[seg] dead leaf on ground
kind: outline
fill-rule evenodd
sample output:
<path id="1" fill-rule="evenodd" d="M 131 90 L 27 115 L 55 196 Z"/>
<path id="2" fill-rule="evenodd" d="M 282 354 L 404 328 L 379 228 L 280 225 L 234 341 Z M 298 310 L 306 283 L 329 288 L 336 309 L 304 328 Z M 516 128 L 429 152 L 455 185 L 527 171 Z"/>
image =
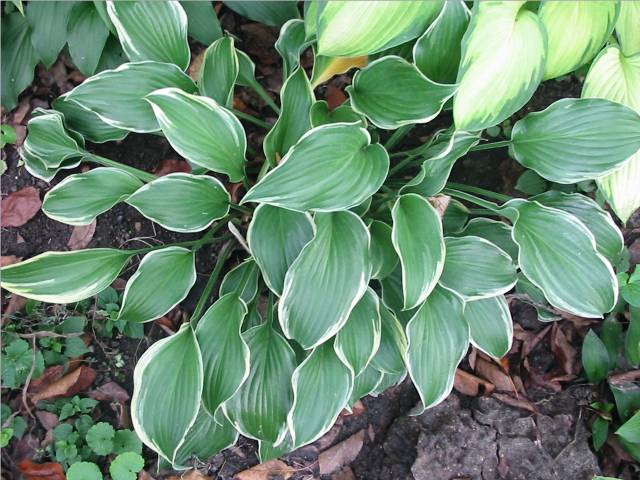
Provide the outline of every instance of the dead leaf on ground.
<path id="1" fill-rule="evenodd" d="M 95 219 L 88 225 L 79 225 L 74 227 L 71 235 L 67 245 L 71 250 L 83 249 L 87 247 L 93 238 L 96 228 L 96 221 Z"/>
<path id="2" fill-rule="evenodd" d="M 41 207 L 40 192 L 37 188 L 30 186 L 10 194 L 2 199 L 1 206 L 1 223 L 3 227 L 19 227 L 25 224 L 38 213 Z"/>
<path id="3" fill-rule="evenodd" d="M 87 396 L 99 401 L 111 402 L 113 401 L 125 404 L 130 397 L 127 391 L 115 382 L 108 382 L 89 392 Z"/>
<path id="4" fill-rule="evenodd" d="M 27 459 L 20 462 L 19 467 L 20 471 L 24 475 L 26 480 L 66 480 L 64 470 L 61 464 L 55 462 L 51 462 L 39 464 L 33 462 L 33 461 Z"/>
<path id="5" fill-rule="evenodd" d="M 579 366 L 577 365 L 578 353 L 576 349 L 569 342 L 559 323 L 554 323 L 551 334 L 551 349 L 554 356 L 558 363 L 566 374 L 575 374 L 579 373 Z"/>
<path id="6" fill-rule="evenodd" d="M 539 412 L 535 405 L 531 402 L 523 398 L 519 398 L 517 399 L 508 395 L 499 393 L 493 393 L 492 397 L 501 402 L 507 405 L 517 408 L 523 409 L 529 411 L 533 413 L 538 414 Z"/>
<path id="7" fill-rule="evenodd" d="M 155 480 L 155 478 L 145 470 L 143 470 L 138 473 L 138 480 Z"/>
<path id="8" fill-rule="evenodd" d="M 356 480 L 355 474 L 354 474 L 352 469 L 349 467 L 344 467 L 339 471 L 335 473 L 331 476 L 331 480 Z"/>
<path id="9" fill-rule="evenodd" d="M 22 259 L 22 257 L 18 257 L 14 255 L 8 255 L 4 256 L 0 256 L 0 267 L 4 267 L 10 265 L 20 262 Z"/>
<path id="10" fill-rule="evenodd" d="M 472 396 L 477 396 L 481 394 L 487 395 L 492 393 L 495 388 L 493 384 L 467 372 L 457 368 L 454 379 L 454 388 L 459 392 L 465 395 Z"/>
<path id="11" fill-rule="evenodd" d="M 52 384 L 57 381 L 63 376 L 64 372 L 64 365 L 54 365 L 46 368 L 43 374 L 39 377 L 35 379 L 31 380 L 28 389 L 28 393 L 35 394 L 40 393 Z"/>
<path id="12" fill-rule="evenodd" d="M 192 59 L 187 72 L 188 74 L 195 82 L 199 81 L 199 75 L 204 58 L 205 54 L 207 50 L 203 48 L 203 49 L 194 55 L 192 55 Z"/>
<path id="13" fill-rule="evenodd" d="M 326 92 L 326 97 L 328 105 L 330 110 L 334 110 L 345 102 L 347 98 L 343 91 L 333 84 L 328 84 Z"/>
<path id="14" fill-rule="evenodd" d="M 212 477 L 205 475 L 197 470 L 193 469 L 180 476 L 171 476 L 166 479 L 168 480 L 212 480 Z"/>
<path id="15" fill-rule="evenodd" d="M 153 173 L 159 177 L 173 173 L 191 173 L 192 170 L 190 165 L 186 161 L 182 160 L 174 159 L 165 159 L 157 166 Z"/>
<path id="16" fill-rule="evenodd" d="M 83 365 L 69 373 L 50 385 L 41 392 L 31 397 L 34 404 L 39 401 L 72 396 L 86 389 L 95 381 L 96 375 L 96 371 L 90 367 Z"/>
<path id="17" fill-rule="evenodd" d="M 320 454 L 319 459 L 320 475 L 330 474 L 336 471 L 342 467 L 349 464 L 354 461 L 363 447 L 365 431 L 361 430 L 343 441 Z"/>
<path id="18" fill-rule="evenodd" d="M 37 418 L 43 427 L 47 430 L 51 430 L 57 426 L 59 422 L 59 419 L 57 415 L 51 412 L 43 411 L 38 410 L 35 414 Z"/>
<path id="19" fill-rule="evenodd" d="M 444 195 L 440 195 L 428 198 L 429 203 L 435 208 L 440 217 L 444 217 L 443 216 L 450 202 L 451 197 Z"/>
<path id="20" fill-rule="evenodd" d="M 635 369 L 637 370 L 632 370 L 627 372 L 611 375 L 608 379 L 608 383 L 617 386 L 628 382 L 632 382 L 640 379 L 640 369 Z"/>
<path id="21" fill-rule="evenodd" d="M 481 355 L 477 357 L 475 367 L 475 372 L 482 377 L 494 385 L 497 391 L 513 393 L 516 393 L 516 389 L 512 380 L 495 362 L 484 359 Z"/>
<path id="22" fill-rule="evenodd" d="M 27 298 L 21 296 L 14 293 L 12 293 L 8 303 L 2 314 L 3 319 L 4 319 L 13 314 L 20 311 L 25 307 L 27 302 Z"/>
<path id="23" fill-rule="evenodd" d="M 521 354 L 522 358 L 526 358 L 535 348 L 540 342 L 551 330 L 552 326 L 548 326 L 536 334 L 535 335 L 529 334 L 523 342 L 522 350 Z"/>
<path id="24" fill-rule="evenodd" d="M 291 478 L 296 471 L 294 468 L 279 460 L 274 459 L 245 470 L 235 475 L 234 480 L 268 480 L 274 476 L 278 476 L 285 480 Z"/>

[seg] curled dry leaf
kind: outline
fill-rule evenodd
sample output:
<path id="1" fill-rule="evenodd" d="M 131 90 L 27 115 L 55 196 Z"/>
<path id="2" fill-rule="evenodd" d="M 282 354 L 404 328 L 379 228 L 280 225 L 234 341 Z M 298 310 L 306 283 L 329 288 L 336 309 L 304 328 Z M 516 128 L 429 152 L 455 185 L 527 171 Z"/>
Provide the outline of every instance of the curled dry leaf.
<path id="1" fill-rule="evenodd" d="M 52 384 L 57 381 L 63 376 L 64 372 L 64 365 L 54 365 L 46 368 L 43 374 L 39 377 L 31 381 L 28 388 L 28 393 L 32 394 L 36 394 L 41 392 L 47 388 Z"/>
<path id="2" fill-rule="evenodd" d="M 482 377 L 494 385 L 497 391 L 503 392 L 516 393 L 516 389 L 514 384 L 510 377 L 495 363 L 492 361 L 487 360 L 481 356 L 478 356 L 476 360 L 475 371 Z"/>
<path id="3" fill-rule="evenodd" d="M 86 389 L 95 381 L 96 375 L 96 371 L 90 367 L 83 365 L 75 370 L 63 376 L 63 377 L 51 384 L 41 392 L 36 394 L 31 398 L 34 404 L 40 401 L 72 396 Z"/>
<path id="4" fill-rule="evenodd" d="M 73 230 L 70 238 L 67 244 L 70 250 L 74 250 L 83 249 L 87 247 L 93 238 L 96 228 L 96 220 L 94 219 L 89 225 L 85 225 L 75 226 Z"/>
<path id="5" fill-rule="evenodd" d="M 481 394 L 490 395 L 496 387 L 493 384 L 461 369 L 457 369 L 454 379 L 454 388 L 459 392 L 465 395 L 472 396 L 477 396 Z"/>
<path id="6" fill-rule="evenodd" d="M 41 207 L 40 193 L 39 189 L 32 187 L 26 187 L 18 191 L 10 194 L 6 197 L 2 199 L 1 206 L 2 227 L 20 227 L 26 223 L 37 214 Z"/>
<path id="7" fill-rule="evenodd" d="M 561 327 L 559 323 L 554 323 L 552 328 L 551 337 L 551 349 L 554 356 L 566 374 L 575 374 L 579 373 L 579 366 L 577 365 L 578 353 L 575 347 L 570 344 L 568 339 Z"/>
<path id="8" fill-rule="evenodd" d="M 35 413 L 37 418 L 42 426 L 47 430 L 51 430 L 57 426 L 59 422 L 58 416 L 51 412 L 43 411 L 40 410 Z"/>
<path id="9" fill-rule="evenodd" d="M 320 454 L 319 459 L 320 474 L 323 475 L 332 473 L 346 465 L 350 464 L 357 457 L 363 446 L 365 433 L 365 430 L 361 430 L 348 438 Z"/>
<path id="10" fill-rule="evenodd" d="M 238 480 L 268 480 L 276 476 L 285 480 L 286 480 L 292 477 L 296 470 L 280 460 L 273 459 L 261 464 L 260 464 L 236 474 L 235 479 Z"/>
<path id="11" fill-rule="evenodd" d="M 89 392 L 87 396 L 99 401 L 125 403 L 129 400 L 130 397 L 126 390 L 116 383 L 114 382 L 108 382 Z"/>
<path id="12" fill-rule="evenodd" d="M 444 217 L 443 216 L 450 202 L 451 197 L 444 195 L 440 195 L 428 198 L 429 203 L 435 208 L 440 217 Z"/>
<path id="13" fill-rule="evenodd" d="M 19 465 L 20 472 L 24 475 L 25 480 L 66 480 L 64 470 L 61 464 L 53 462 L 38 464 L 30 460 L 26 459 L 21 461 Z"/>

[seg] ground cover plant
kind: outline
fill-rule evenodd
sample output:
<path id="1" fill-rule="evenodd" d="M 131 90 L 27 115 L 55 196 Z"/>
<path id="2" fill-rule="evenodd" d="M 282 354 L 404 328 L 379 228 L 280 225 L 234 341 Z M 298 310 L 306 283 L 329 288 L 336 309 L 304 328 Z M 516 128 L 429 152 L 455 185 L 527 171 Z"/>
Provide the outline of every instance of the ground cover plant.
<path id="1" fill-rule="evenodd" d="M 209 244 L 221 249 L 188 322 L 147 350 L 135 368 L 131 418 L 140 440 L 175 469 L 183 469 L 236 443 L 239 434 L 257 440 L 263 462 L 315 441 L 329 430 L 340 414 L 368 394 L 379 393 L 409 377 L 420 395 L 422 410 L 437 406 L 451 393 L 458 366 L 472 346 L 497 361 L 513 347 L 513 323 L 505 295 L 512 292 L 535 307 L 541 322 L 554 322 L 564 313 L 587 319 L 603 319 L 601 338 L 588 333 L 582 355 L 586 376 L 593 384 L 640 361 L 638 273 L 631 270 L 620 228 L 640 205 L 640 4 L 636 2 L 476 2 L 471 9 L 463 2 L 228 2 L 224 5 L 253 20 L 282 27 L 275 47 L 283 59 L 283 85 L 276 103 L 255 78 L 255 66 L 230 33 L 222 33 L 209 2 L 96 2 L 65 5 L 35 1 L 3 15 L 3 105 L 10 110 L 32 77 L 35 62 L 52 63 L 66 41 L 71 58 L 88 78 L 45 108 L 35 109 L 19 153 L 29 174 L 47 183 L 65 177 L 46 194 L 41 209 L 51 219 L 74 226 L 85 226 L 123 202 L 165 230 L 196 235 L 190 240 L 138 248 L 97 248 L 45 253 L 1 269 L 2 289 L 35 301 L 69 305 L 100 294 L 103 332 L 142 336 L 144 323 L 158 320 L 187 298 L 196 283 L 196 261 Z M 122 140 L 131 133 L 163 136 L 192 169 L 161 176 L 97 154 L 91 145 Z M 495 149 L 525 169 L 517 184 L 523 199 L 448 180 L 454 165 L 471 152 Z M 88 456 L 116 454 L 89 439 L 112 435 L 98 422 L 84 440 L 79 428 L 59 433 L 53 454 L 72 469 L 94 470 L 77 451 L 87 447 Z M 515 117 L 542 83 L 582 69 L 586 78 L 579 98 L 562 98 L 546 108 Z M 618 394 L 610 384 L 618 409 L 614 431 L 634 459 L 639 460 L 637 395 Z M 252 88 L 278 116 L 273 125 L 234 106 L 235 86 Z M 333 109 L 313 92 L 334 76 L 355 68 L 345 103 Z M 601 446 L 613 419 L 613 403 L 592 405 L 602 420 L 594 424 L 594 447 Z M 400 148 L 415 127 L 432 122 L 441 128 L 411 149 Z M 248 147 L 245 125 L 267 129 L 262 154 Z M 209 45 L 194 70 L 187 36 Z M 109 287 L 126 268 L 135 268 L 121 296 Z M 32 352 L 19 338 L 3 348 L 16 359 Z M 300 62 L 302 53 L 313 50 L 313 68 L 309 75 Z M 3 374 L 3 384 L 24 374 L 24 369 Z M 102 42 L 81 42 L 86 28 Z M 67 409 L 83 416 L 81 399 Z M 244 261 L 229 270 L 229 259 L 240 255 Z M 41 18 L 54 18 L 47 32 Z M 216 29 L 197 22 L 209 18 Z"/>

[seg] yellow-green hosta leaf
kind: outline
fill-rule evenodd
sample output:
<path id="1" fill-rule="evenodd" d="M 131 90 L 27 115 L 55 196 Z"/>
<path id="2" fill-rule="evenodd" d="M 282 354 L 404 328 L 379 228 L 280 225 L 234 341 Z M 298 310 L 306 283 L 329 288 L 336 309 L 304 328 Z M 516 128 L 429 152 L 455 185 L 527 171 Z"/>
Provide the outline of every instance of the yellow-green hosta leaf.
<path id="1" fill-rule="evenodd" d="M 469 325 L 471 343 L 491 357 L 497 360 L 506 355 L 511 348 L 513 337 L 513 323 L 507 302 L 503 294 L 498 296 L 471 301 L 465 303 L 463 316 Z"/>
<path id="2" fill-rule="evenodd" d="M 355 111 L 364 115 L 377 127 L 387 129 L 396 129 L 403 125 L 429 122 L 438 115 L 446 102 L 455 92 L 456 86 L 436 83 L 425 76 L 412 64 L 400 57 L 394 56 L 386 56 L 371 63 L 365 68 L 356 73 L 351 86 L 346 89 L 350 97 L 352 106 Z"/>
<path id="3" fill-rule="evenodd" d="M 293 405 L 288 415 L 288 424 L 292 439 L 293 448 L 307 444 L 316 440 L 331 428 L 341 411 L 346 407 L 352 391 L 354 374 L 350 367 L 341 360 L 334 349 L 333 341 L 328 341 L 315 348 L 293 373 L 292 382 L 294 393 Z"/>
<path id="4" fill-rule="evenodd" d="M 225 0 L 224 4 L 237 13 L 252 20 L 269 25 L 276 26 L 282 25 L 290 19 L 299 17 L 299 13 L 296 2 L 272 0 Z"/>
<path id="5" fill-rule="evenodd" d="M 249 347 L 250 355 L 250 366 L 249 375 L 234 396 L 222 405 L 227 416 L 238 431 L 247 437 L 277 445 L 287 434 L 287 415 L 293 403 L 293 392 L 291 384 L 291 378 L 296 367 L 295 354 L 288 342 L 268 323 L 244 331 L 243 337 Z"/>
<path id="6" fill-rule="evenodd" d="M 220 297 L 203 315 L 198 322 L 196 330 L 196 335 L 201 351 L 203 364 L 204 382 L 202 396 L 203 408 L 211 415 L 215 415 L 222 404 L 234 395 L 249 373 L 249 350 L 241 335 L 241 327 L 247 311 L 246 305 L 236 293 L 230 293 Z"/>
<path id="7" fill-rule="evenodd" d="M 183 460 L 177 455 L 198 415 L 203 382 L 203 366 L 196 337 L 190 324 L 185 323 L 176 334 L 155 343 L 142 355 L 134 370 L 134 390 L 131 402 L 131 415 L 133 426 L 143 443 L 170 462 Z"/>
<path id="8" fill-rule="evenodd" d="M 599 98 L 567 98 L 555 102 L 545 110 L 529 114 L 514 125 L 511 135 L 511 143 L 509 149 L 511 156 L 524 166 L 533 170 L 546 179 L 559 183 L 568 184 L 596 178 L 608 173 L 619 167 L 632 155 L 640 149 L 640 115 L 635 111 L 619 103 Z"/>
<path id="9" fill-rule="evenodd" d="M 74 2 L 41 1 L 30 4 L 26 10 L 26 18 L 31 29 L 31 41 L 46 68 L 50 68 L 57 59 L 59 53 L 64 46 L 67 40 L 67 27 L 71 10 L 74 6 Z"/>
<path id="10" fill-rule="evenodd" d="M 288 152 L 311 127 L 310 120 L 310 109 L 315 99 L 314 95 L 305 72 L 303 68 L 297 68 L 285 82 L 281 90 L 282 111 L 277 121 L 265 137 L 263 145 L 265 157 L 270 164 L 275 166 L 278 160 L 285 156 Z"/>
<path id="11" fill-rule="evenodd" d="M 247 305 L 253 300 L 258 292 L 259 273 L 259 269 L 257 264 L 252 257 L 250 257 L 227 273 L 224 278 L 220 286 L 220 295 L 235 292 Z"/>
<path id="12" fill-rule="evenodd" d="M 470 337 L 469 328 L 463 314 L 464 302 L 453 293 L 438 286 L 417 311 L 407 325 L 406 330 L 409 343 L 406 355 L 406 360 L 410 376 L 419 393 L 422 403 L 422 410 L 435 406 L 446 398 L 452 390 L 456 368 L 467 352 Z"/>
<path id="13" fill-rule="evenodd" d="M 354 111 L 349 103 L 344 103 L 333 110 L 330 110 L 328 104 L 325 100 L 318 100 L 311 106 L 310 113 L 311 126 L 314 128 L 323 125 L 333 123 L 359 123 L 361 127 L 366 127 L 366 120 L 364 116 Z"/>
<path id="14" fill-rule="evenodd" d="M 350 409 L 357 401 L 373 392 L 380 382 L 384 374 L 370 364 L 365 369 L 365 370 L 355 377 L 351 395 L 348 404 Z"/>
<path id="15" fill-rule="evenodd" d="M 291 148 L 280 164 L 249 190 L 241 202 L 261 202 L 293 210 L 326 212 L 344 210 L 357 206 L 376 192 L 385 180 L 389 165 L 389 158 L 385 149 L 379 143 L 372 144 L 370 135 L 366 130 L 354 124 L 341 124 L 324 125 L 310 130 Z"/>
<path id="16" fill-rule="evenodd" d="M 336 212 L 332 213 L 317 213 L 314 218 L 316 232 L 314 238 L 304 247 L 287 272 L 285 278 L 282 296 L 278 306 L 279 320 L 283 331 L 288 338 L 295 339 L 304 349 L 311 349 L 333 336 L 343 327 L 356 304 L 365 293 L 370 275 L 368 252 L 370 239 L 368 230 L 360 218 L 352 212 Z"/>
<path id="17" fill-rule="evenodd" d="M 508 254 L 515 263 L 518 259 L 518 245 L 513 241 L 511 233 L 512 228 L 504 222 L 479 217 L 471 219 L 462 231 L 453 235 L 458 237 L 469 236 L 474 236 L 484 238 L 501 249 Z"/>
<path id="18" fill-rule="evenodd" d="M 297 69 L 300 63 L 300 56 L 306 48 L 310 46 L 312 42 L 305 38 L 305 29 L 303 20 L 295 18 L 287 21 L 281 28 L 279 36 L 275 44 L 275 48 L 281 56 L 283 60 L 283 77 L 286 79 Z"/>
<path id="19" fill-rule="evenodd" d="M 73 303 L 95 295 L 109 286 L 117 277 L 131 256 L 128 251 L 105 248 L 99 248 L 64 252 L 47 252 L 22 262 L 5 267 L 0 270 L 2 288 L 27 298 L 50 303 Z"/>
<path id="20" fill-rule="evenodd" d="M 109 31 L 92 2 L 78 2 L 73 7 L 71 11 L 67 27 L 67 41 L 70 55 L 74 63 L 83 74 L 88 75 L 93 75 L 97 67 L 104 47 L 109 36 Z"/>
<path id="21" fill-rule="evenodd" d="M 184 70 L 189 66 L 190 56 L 190 51 L 187 39 L 187 15 L 178 1 L 143 2 L 135 1 L 107 1 L 107 12 L 111 21 L 116 29 L 123 49 L 130 60 L 134 62 L 148 60 L 172 63 Z"/>
<path id="22" fill-rule="evenodd" d="M 381 333 L 381 325 L 379 300 L 373 289 L 368 289 L 352 311 L 346 323 L 336 335 L 334 345 L 337 354 L 345 364 L 350 366 L 355 376 L 359 375 L 367 366 L 379 348 Z"/>
<path id="23" fill-rule="evenodd" d="M 381 331 L 380 342 L 378 350 L 370 363 L 378 370 L 390 374 L 404 374 L 405 370 L 405 365 L 404 358 L 407 348 L 407 339 L 402 326 L 396 317 L 385 307 L 380 306 Z"/>
<path id="24" fill-rule="evenodd" d="M 547 34 L 548 49 L 545 66 L 544 79 L 551 79 L 571 72 L 592 59 L 597 53 L 612 33 L 618 14 L 619 2 L 610 0 L 581 2 L 560 2 L 544 0 L 538 10 L 538 14 Z"/>
<path id="25" fill-rule="evenodd" d="M 18 96 L 33 80 L 35 68 L 39 61 L 39 56 L 31 42 L 31 29 L 25 17 L 16 11 L 7 15 L 3 15 L 1 19 L 1 66 L 0 71 L 2 88 L 0 92 L 1 104 L 5 111 L 12 111 L 17 104 Z"/>
<path id="26" fill-rule="evenodd" d="M 88 140 L 94 143 L 102 143 L 115 140 L 122 140 L 128 135 L 129 131 L 115 127 L 103 121 L 97 114 L 85 109 L 75 102 L 68 99 L 68 94 L 64 94 L 54 100 L 53 104 L 53 108 L 64 115 L 64 122 L 68 129 L 72 130 L 78 133 Z"/>
<path id="27" fill-rule="evenodd" d="M 392 238 L 392 229 L 389 225 L 377 220 L 373 220 L 369 226 L 371 238 L 370 249 L 370 259 L 372 266 L 372 278 L 377 279 L 383 279 L 389 276 L 395 269 L 398 264 L 399 260 L 393 245 Z"/>
<path id="28" fill-rule="evenodd" d="M 402 267 L 403 305 L 403 310 L 414 308 L 423 302 L 434 288 L 443 270 L 445 261 L 445 247 L 440 216 L 427 200 L 416 194 L 404 194 L 398 198 L 392 210 L 393 226 L 392 239 Z"/>
<path id="29" fill-rule="evenodd" d="M 628 56 L 634 55 L 640 52 L 640 30 L 637 28 L 640 23 L 640 1 L 636 0 L 621 1 L 620 11 L 615 28 L 618 39 L 623 53 Z"/>
<path id="30" fill-rule="evenodd" d="M 542 78 L 545 63 L 546 41 L 544 29 L 537 15 L 525 8 L 525 1 L 488 1 L 475 3 L 471 21 L 463 39 L 462 50 L 462 57 L 457 80 L 459 87 L 454 98 L 453 109 L 456 128 L 469 131 L 480 130 L 500 123 L 517 111 L 528 102 Z"/>
<path id="31" fill-rule="evenodd" d="M 239 64 L 233 38 L 229 36 L 220 38 L 211 44 L 205 52 L 198 78 L 198 87 L 201 95 L 209 97 L 216 101 L 219 104 L 228 107 L 232 107 L 234 88 L 239 70 Z"/>
<path id="32" fill-rule="evenodd" d="M 91 77 L 68 93 L 67 99 L 78 103 L 81 107 L 94 113 L 103 121 L 115 127 L 140 133 L 147 133 L 159 131 L 160 127 L 152 108 L 145 98 L 149 94 L 159 89 L 173 87 L 189 92 L 196 92 L 196 87 L 192 80 L 174 64 L 146 61 L 134 63 L 126 63 L 113 70 L 105 70 Z"/>
<path id="33" fill-rule="evenodd" d="M 413 59 L 416 66 L 425 76 L 436 82 L 448 84 L 455 84 L 461 56 L 461 42 L 468 25 L 470 17 L 470 12 L 463 0 L 451 0 L 445 2 L 443 7 L 438 16 L 424 33 L 416 42 L 413 48 Z"/>
<path id="34" fill-rule="evenodd" d="M 53 188 L 45 195 L 42 206 L 43 212 L 49 217 L 55 220 L 72 225 L 88 225 L 99 215 L 107 211 L 118 203 L 126 199 L 144 184 L 139 179 L 131 174 L 115 168 L 101 167 L 82 173 L 69 176 Z"/>
<path id="35" fill-rule="evenodd" d="M 318 49 L 319 55 L 336 56 L 347 56 L 368 55 L 404 43 L 421 35 L 442 8 L 443 1 L 417 2 L 405 0 L 395 1 L 384 0 L 382 1 L 333 1 L 318 5 L 316 21 Z"/>
<path id="36" fill-rule="evenodd" d="M 506 293 L 514 287 L 517 280 L 516 275 L 516 267 L 508 254 L 487 240 L 480 237 L 465 236 L 463 237 L 449 237 L 445 239 L 446 253 L 443 272 L 439 280 L 440 285 L 455 292 L 466 300 L 475 300 L 494 296 Z"/>
<path id="37" fill-rule="evenodd" d="M 640 206 L 640 191 L 637 187 L 640 181 L 640 151 L 631 156 L 629 160 L 619 168 L 605 176 L 597 179 L 598 188 L 604 195 L 611 207 L 619 218 L 625 223 Z"/>
<path id="38" fill-rule="evenodd" d="M 542 290 L 549 303 L 562 310 L 581 316 L 591 318 L 599 318 L 614 308 L 618 294 L 618 282 L 611 266 L 604 256 L 597 252 L 595 239 L 591 232 L 574 216 L 561 210 L 544 206 L 536 202 L 529 202 L 521 200 L 512 200 L 504 206 L 517 209 L 512 232 L 513 238 L 519 247 L 519 265 L 522 271 L 533 284 Z"/>
<path id="39" fill-rule="evenodd" d="M 179 232 L 196 232 L 204 230 L 216 220 L 225 217 L 229 210 L 230 197 L 221 182 L 214 177 L 203 175 L 195 175 L 184 173 L 174 173 L 159 178 L 145 185 L 127 198 L 126 202 L 135 208 L 146 217 L 169 230 Z"/>
<path id="40" fill-rule="evenodd" d="M 173 246 L 164 248 L 147 253 L 140 263 L 137 270 L 128 281 L 125 289 L 121 307 L 117 319 L 131 322 L 147 322 L 161 317 L 185 299 L 196 279 L 195 262 L 194 253 L 190 250 L 180 247 Z"/>
<path id="41" fill-rule="evenodd" d="M 303 247 L 314 237 L 314 224 L 309 215 L 261 203 L 256 209 L 248 231 L 247 238 L 251 252 L 262 273 L 264 279 L 269 288 L 278 295 L 282 294 L 285 276 L 290 266 L 298 256 Z"/>

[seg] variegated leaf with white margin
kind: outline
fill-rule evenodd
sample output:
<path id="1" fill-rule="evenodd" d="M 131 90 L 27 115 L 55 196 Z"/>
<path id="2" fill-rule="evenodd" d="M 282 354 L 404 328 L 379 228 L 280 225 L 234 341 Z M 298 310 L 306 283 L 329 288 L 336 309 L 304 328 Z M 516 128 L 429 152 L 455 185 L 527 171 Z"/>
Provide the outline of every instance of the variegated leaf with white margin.
<path id="1" fill-rule="evenodd" d="M 360 126 L 365 127 L 367 125 L 365 117 L 354 111 L 347 101 L 331 111 L 328 104 L 325 100 L 317 100 L 312 106 L 310 110 L 310 116 L 311 124 L 313 128 L 323 125 L 333 123 L 353 123 L 357 122 Z"/>
<path id="2" fill-rule="evenodd" d="M 279 319 L 283 331 L 288 338 L 295 339 L 304 349 L 311 349 L 335 335 L 346 323 L 351 312 L 366 290 L 370 275 L 370 265 L 368 257 L 370 238 L 368 230 L 360 218 L 352 212 L 336 212 L 332 213 L 317 213 L 314 218 L 316 229 L 315 236 L 302 250 L 287 272 L 282 296 L 278 305 Z"/>
<path id="3" fill-rule="evenodd" d="M 508 304 L 503 294 L 498 296 L 465 302 L 463 317 L 469 325 L 471 343 L 488 355 L 497 360 L 506 355 L 511 348 L 513 339 L 513 323 Z"/>
<path id="4" fill-rule="evenodd" d="M 528 297 L 523 301 L 527 302 L 528 299 L 530 303 L 536 310 L 538 320 L 542 322 L 549 322 L 561 320 L 562 318 L 556 311 L 552 311 L 551 307 L 547 301 L 543 292 L 536 286 L 521 272 L 519 272 L 516 287 L 516 293 Z"/>
<path id="5" fill-rule="evenodd" d="M 380 345 L 370 364 L 380 371 L 391 374 L 402 374 L 405 370 L 404 358 L 407 348 L 407 339 L 402 326 L 396 317 L 385 307 L 381 305 L 380 310 L 381 330 Z"/>
<path id="6" fill-rule="evenodd" d="M 422 403 L 421 411 L 436 405 L 445 399 L 452 390 L 456 368 L 468 350 L 470 336 L 468 324 L 463 315 L 464 302 L 455 294 L 441 287 L 436 287 L 409 322 L 406 328 L 409 343 L 406 355 L 406 360 L 410 376 L 419 393 Z"/>
<path id="7" fill-rule="evenodd" d="M 370 394 L 375 397 L 382 393 L 388 389 L 399 384 L 404 381 L 408 373 L 406 367 L 401 373 L 392 373 L 394 374 L 383 372 L 382 376 L 380 380 L 374 389 Z"/>
<path id="8" fill-rule="evenodd" d="M 128 281 L 125 289 L 121 307 L 117 319 L 132 322 L 146 322 L 159 318 L 168 312 L 181 302 L 186 297 L 196 280 L 195 261 L 195 255 L 191 250 L 175 246 L 171 246 L 147 253 L 140 263 L 137 270 Z"/>
<path id="9" fill-rule="evenodd" d="M 512 227 L 503 222 L 481 217 L 477 217 L 469 221 L 463 230 L 452 235 L 457 237 L 468 236 L 474 236 L 484 238 L 501 249 L 508 254 L 514 262 L 517 262 L 518 256 L 518 246 L 513 240 L 511 234 Z"/>
<path id="10" fill-rule="evenodd" d="M 393 245 L 392 238 L 392 228 L 385 223 L 378 220 L 373 220 L 369 226 L 371 238 L 370 251 L 370 259 L 372 266 L 372 278 L 377 279 L 383 279 L 389 276 L 395 269 L 398 264 L 399 260 Z"/>
<path id="11" fill-rule="evenodd" d="M 305 38 L 305 32 L 304 21 L 298 18 L 289 20 L 281 27 L 278 39 L 275 41 L 275 48 L 283 59 L 283 76 L 285 80 L 297 69 L 300 63 L 300 56 L 306 48 L 310 46 L 312 42 Z"/>
<path id="12" fill-rule="evenodd" d="M 394 314 L 403 326 L 406 325 L 415 312 L 415 309 L 403 310 L 404 302 L 402 275 L 402 268 L 399 261 L 395 268 L 390 274 L 380 281 L 382 292 L 381 298 L 385 306 L 394 313 Z"/>
<path id="13" fill-rule="evenodd" d="M 357 401 L 373 392 L 381 380 L 384 374 L 370 364 L 360 374 L 355 377 L 351 395 L 348 403 L 348 407 L 351 408 Z"/>
<path id="14" fill-rule="evenodd" d="M 537 15 L 526 8 L 524 1 L 484 1 L 474 3 L 471 21 L 463 39 L 462 48 L 462 58 L 459 69 L 457 82 L 459 87 L 454 98 L 453 109 L 456 128 L 468 131 L 480 130 L 500 123 L 524 106 L 532 96 L 543 76 L 546 50 L 546 38 L 543 26 Z"/>
<path id="15" fill-rule="evenodd" d="M 354 375 L 350 367 L 341 360 L 334 349 L 333 341 L 329 341 L 317 346 L 297 368 L 293 374 L 292 381 L 294 396 L 293 405 L 288 415 L 288 424 L 292 437 L 293 448 L 313 442 L 329 430 L 333 425 L 339 414 L 347 405 L 353 387 Z"/>
<path id="16" fill-rule="evenodd" d="M 221 105 L 230 108 L 233 102 L 234 87 L 239 73 L 239 63 L 237 53 L 234 44 L 234 39 L 230 36 L 220 38 L 211 44 L 205 52 L 199 72 L 198 79 L 198 87 L 201 95 L 206 96 L 214 100 Z"/>
<path id="17" fill-rule="evenodd" d="M 259 269 L 254 259 L 251 256 L 228 272 L 223 279 L 219 291 L 220 296 L 233 292 L 237 293 L 244 302 L 248 304 L 254 299 L 258 292 L 259 283 Z"/>

